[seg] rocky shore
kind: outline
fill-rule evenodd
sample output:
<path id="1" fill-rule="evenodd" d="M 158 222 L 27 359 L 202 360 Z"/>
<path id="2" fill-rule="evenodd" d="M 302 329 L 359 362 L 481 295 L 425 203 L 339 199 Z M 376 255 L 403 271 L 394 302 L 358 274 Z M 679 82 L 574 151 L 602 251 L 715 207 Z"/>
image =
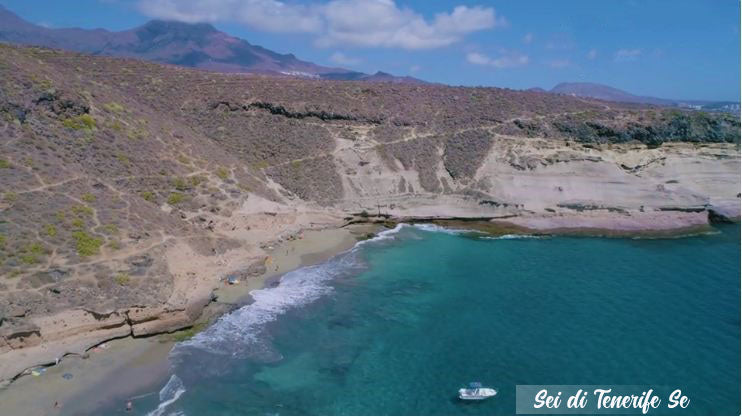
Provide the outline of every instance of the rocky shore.
<path id="1" fill-rule="evenodd" d="M 167 353 L 174 342 L 188 337 L 222 314 L 250 302 L 250 291 L 261 288 L 266 284 L 266 280 L 303 266 L 319 263 L 338 253 L 349 249 L 359 240 L 378 229 L 377 225 L 356 225 L 351 227 L 301 231 L 296 238 L 270 243 L 270 268 L 249 267 L 221 277 L 213 277 L 209 302 L 185 305 L 183 311 L 197 312 L 178 320 L 172 320 L 172 315 L 150 320 L 147 327 L 137 327 L 128 320 L 113 320 L 121 315 L 117 312 L 107 317 L 88 317 L 73 310 L 59 315 L 58 320 L 47 327 L 39 327 L 38 332 L 46 337 L 37 344 L 13 350 L 10 362 L 3 362 L 2 369 L 9 377 L 0 388 L 0 414 L 90 414 L 98 406 L 117 397 L 125 398 L 150 383 L 160 383 L 159 379 L 167 369 Z M 74 382 L 60 378 L 66 372 L 76 376 Z M 64 335 L 53 331 L 61 327 L 69 330 Z M 145 368 L 137 365 L 143 361 L 149 364 Z M 117 380 L 117 384 L 108 384 L 112 380 Z M 231 277 L 233 284 L 226 282 Z"/>
<path id="2" fill-rule="evenodd" d="M 355 241 L 365 238 L 376 227 L 392 227 L 397 223 L 434 223 L 447 227 L 480 230 L 494 235 L 513 234 L 555 234 L 624 237 L 671 237 L 712 231 L 711 220 L 718 221 L 719 215 L 706 209 L 692 211 L 618 212 L 599 210 L 587 213 L 561 215 L 523 216 L 483 219 L 479 218 L 419 217 L 366 216 L 353 219 L 352 226 L 316 231 L 313 239 L 303 242 L 298 257 L 290 241 L 300 242 L 295 237 L 285 242 L 273 243 L 277 256 L 268 256 L 259 264 L 254 263 L 238 270 L 213 274 L 200 285 L 190 281 L 178 298 L 173 297 L 167 305 L 157 308 L 136 307 L 104 314 L 83 310 L 68 310 L 52 315 L 31 317 L 28 325 L 2 335 L 6 347 L 0 372 L 5 384 L 39 366 L 53 364 L 70 355 L 86 357 L 88 350 L 104 342 L 125 337 L 146 337 L 170 332 L 205 322 L 247 301 L 249 291 L 260 286 L 267 277 L 287 272 L 302 265 L 301 256 L 315 254 L 309 261 L 318 261 L 350 247 Z M 195 260 L 188 251 L 178 253 L 171 262 L 177 263 L 186 262 L 201 268 L 202 260 Z M 229 277 L 243 280 L 249 284 L 238 287 L 224 287 Z M 301 231 L 294 235 L 303 238 L 312 231 Z M 724 221 L 740 221 L 737 217 L 723 217 Z M 194 274 L 184 273 L 194 279 Z"/>

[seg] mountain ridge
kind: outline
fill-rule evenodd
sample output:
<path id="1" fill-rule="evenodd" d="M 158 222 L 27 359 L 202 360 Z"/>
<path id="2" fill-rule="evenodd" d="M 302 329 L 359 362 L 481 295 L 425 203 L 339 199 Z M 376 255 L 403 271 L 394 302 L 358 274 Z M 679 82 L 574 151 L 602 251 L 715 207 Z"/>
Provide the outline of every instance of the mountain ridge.
<path id="1" fill-rule="evenodd" d="M 646 104 L 663 106 L 686 108 L 701 110 L 736 112 L 740 111 L 739 102 L 702 100 L 684 100 L 666 99 L 649 96 L 639 96 L 614 87 L 599 83 L 583 82 L 561 82 L 548 91 L 537 87 L 529 89 L 529 91 L 538 91 L 559 94 L 571 95 L 581 97 L 587 97 L 606 101 L 617 102 Z"/>
<path id="2" fill-rule="evenodd" d="M 112 31 L 101 29 L 62 28 L 58 29 L 46 28 L 26 21 L 0 4 L 0 41 L 25 45 L 42 46 L 75 51 L 95 55 L 117 56 L 143 59 L 156 62 L 222 72 L 260 73 L 296 77 L 341 80 L 402 82 L 419 83 L 425 82 L 409 76 L 396 76 L 379 72 L 371 74 L 335 67 L 328 67 L 299 59 L 292 53 L 282 54 L 233 36 L 219 30 L 209 23 L 188 23 L 155 19 L 133 28 L 121 31 Z"/>

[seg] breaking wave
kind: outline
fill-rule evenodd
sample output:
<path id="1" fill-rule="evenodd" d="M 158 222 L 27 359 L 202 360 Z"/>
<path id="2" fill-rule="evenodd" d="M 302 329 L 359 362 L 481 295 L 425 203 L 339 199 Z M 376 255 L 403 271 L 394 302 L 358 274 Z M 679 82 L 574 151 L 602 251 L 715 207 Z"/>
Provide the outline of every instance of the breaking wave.
<path id="1" fill-rule="evenodd" d="M 468 229 L 458 229 L 448 228 L 433 224 L 423 223 L 413 224 L 412 227 L 423 231 L 443 233 L 453 235 L 467 234 L 476 233 L 484 233 L 476 230 Z"/>
<path id="2" fill-rule="evenodd" d="M 282 359 L 279 354 L 273 350 L 264 325 L 275 320 L 289 309 L 304 306 L 331 292 L 332 288 L 329 282 L 342 276 L 357 272 L 365 266 L 354 250 L 337 256 L 325 263 L 298 269 L 282 276 L 277 286 L 263 289 L 255 290 L 250 293 L 253 302 L 219 318 L 213 325 L 186 341 L 176 344 L 169 357 L 176 365 L 180 362 L 179 357 L 195 350 L 238 358 L 249 358 L 260 361 L 270 362 Z"/>
<path id="3" fill-rule="evenodd" d="M 165 386 L 159 391 L 159 398 L 160 402 L 156 409 L 150 412 L 148 415 L 158 416 L 163 415 L 169 405 L 175 402 L 186 391 L 182 381 L 178 376 L 173 374 Z"/>
<path id="4" fill-rule="evenodd" d="M 363 245 L 374 242 L 384 241 L 385 240 L 394 239 L 394 235 L 401 231 L 403 227 L 410 225 L 402 223 L 398 223 L 394 228 L 377 233 L 374 237 L 369 239 L 358 242 L 355 246 L 351 251 L 351 252 L 355 250 Z"/>
<path id="5" fill-rule="evenodd" d="M 253 302 L 221 317 L 212 325 L 189 340 L 177 343 L 169 354 L 173 375 L 160 392 L 160 404 L 149 415 L 161 415 L 185 392 L 187 384 L 227 372 L 232 365 L 231 358 L 246 358 L 259 362 L 274 362 L 283 358 L 273 346 L 267 325 L 291 309 L 307 305 L 332 292 L 331 281 L 357 275 L 367 268 L 359 249 L 365 245 L 394 240 L 397 234 L 405 228 L 413 228 L 426 231 L 452 234 L 469 233 L 473 231 L 449 229 L 430 224 L 419 224 L 411 225 L 400 223 L 394 228 L 377 233 L 373 238 L 358 242 L 351 250 L 340 254 L 321 264 L 299 268 L 282 276 L 276 286 L 252 291 Z"/>
<path id="6" fill-rule="evenodd" d="M 550 237 L 548 236 L 536 235 L 514 234 L 507 234 L 499 236 L 490 236 L 482 237 L 482 239 L 495 240 L 502 240 L 523 239 L 545 239 Z"/>
<path id="7" fill-rule="evenodd" d="M 350 250 L 336 256 L 324 263 L 301 268 L 283 275 L 276 286 L 252 291 L 253 302 L 221 317 L 212 325 L 189 340 L 177 343 L 169 354 L 173 375 L 160 392 L 160 404 L 150 415 L 160 415 L 186 391 L 184 381 L 195 381 L 210 375 L 218 375 L 228 370 L 232 363 L 225 358 L 247 358 L 261 362 L 273 362 L 281 359 L 281 355 L 273 348 L 270 335 L 266 328 L 267 324 L 274 321 L 282 314 L 291 309 L 307 305 L 332 292 L 331 281 L 360 273 L 366 268 L 359 251 L 363 245 L 395 239 L 394 235 L 408 225 L 400 224 L 393 229 L 382 231 L 372 238 L 358 243 Z"/>

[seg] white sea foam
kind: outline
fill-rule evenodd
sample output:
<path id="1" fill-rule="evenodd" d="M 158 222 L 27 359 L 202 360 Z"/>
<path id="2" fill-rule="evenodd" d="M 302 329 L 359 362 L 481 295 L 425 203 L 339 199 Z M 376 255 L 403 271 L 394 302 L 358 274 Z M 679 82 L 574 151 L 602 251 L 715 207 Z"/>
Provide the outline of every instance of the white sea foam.
<path id="1" fill-rule="evenodd" d="M 279 354 L 272 349 L 269 338 L 265 331 L 265 325 L 273 321 L 290 309 L 306 305 L 331 292 L 332 288 L 329 282 L 341 276 L 354 273 L 364 267 L 354 249 L 335 257 L 325 263 L 301 268 L 283 275 L 277 286 L 251 291 L 253 302 L 219 318 L 214 324 L 189 340 L 177 344 L 171 353 L 171 357 L 177 365 L 179 356 L 194 349 L 214 354 L 238 357 L 249 357 L 257 360 L 269 362 L 281 359 Z M 378 241 L 389 237 L 388 233 L 373 238 Z"/>
<path id="2" fill-rule="evenodd" d="M 160 402 L 157 408 L 150 412 L 148 415 L 160 416 L 165 412 L 168 406 L 178 400 L 180 397 L 186 390 L 183 383 L 178 376 L 173 374 L 165 386 L 160 390 L 159 397 Z"/>
<path id="3" fill-rule="evenodd" d="M 472 232 L 467 230 L 448 229 L 432 224 L 418 224 L 412 225 L 401 223 L 392 229 L 380 232 L 373 238 L 359 242 L 349 251 L 339 255 L 322 264 L 300 268 L 281 276 L 278 286 L 251 291 L 253 302 L 219 318 L 214 324 L 189 340 L 177 344 L 171 353 L 171 358 L 177 366 L 179 356 L 194 350 L 220 355 L 239 357 L 247 357 L 268 362 L 280 359 L 280 354 L 272 349 L 268 335 L 264 332 L 266 323 L 274 321 L 289 309 L 304 306 L 333 291 L 329 282 L 343 275 L 352 274 L 364 267 L 357 253 L 358 249 L 364 245 L 395 239 L 395 235 L 408 226 L 422 230 L 454 234 Z"/>
<path id="4" fill-rule="evenodd" d="M 482 237 L 482 239 L 495 240 L 499 240 L 520 239 L 541 239 L 548 238 L 548 236 L 531 235 L 511 234 L 505 234 L 507 235 L 495 236 L 490 236 Z"/>
<path id="5" fill-rule="evenodd" d="M 421 223 L 419 224 L 414 224 L 413 227 L 417 229 L 426 231 L 431 232 L 435 232 L 448 234 L 453 235 L 458 235 L 467 233 L 483 233 L 477 230 L 463 229 L 456 229 L 448 228 L 440 226 L 433 224 Z"/>
<path id="6" fill-rule="evenodd" d="M 189 340 L 177 343 L 170 354 L 173 369 L 187 381 L 200 379 L 211 373 L 218 373 L 230 366 L 230 361 L 225 361 L 224 356 L 230 357 L 249 358 L 260 361 L 270 362 L 282 359 L 279 353 L 274 350 L 269 335 L 266 331 L 266 325 L 290 309 L 306 305 L 333 291 L 330 282 L 335 279 L 356 274 L 365 267 L 358 251 L 361 246 L 396 239 L 395 235 L 410 225 L 401 223 L 394 228 L 380 232 L 373 238 L 359 242 L 350 250 L 337 256 L 322 264 L 304 267 L 288 273 L 281 277 L 277 286 L 251 291 L 253 302 L 221 317 L 212 325 Z M 183 381 L 174 374 L 160 392 L 160 405 L 149 414 L 160 415 L 186 391 Z M 435 225 L 413 225 L 420 230 L 457 234 L 471 231 L 446 229 Z M 194 359 L 198 362 L 199 366 L 194 366 Z"/>
<path id="7" fill-rule="evenodd" d="M 385 240 L 394 239 L 394 235 L 400 231 L 405 227 L 410 226 L 403 223 L 398 223 L 394 228 L 377 233 L 374 237 L 369 239 L 358 242 L 351 251 L 352 251 L 365 244 L 373 242 L 377 242 Z"/>

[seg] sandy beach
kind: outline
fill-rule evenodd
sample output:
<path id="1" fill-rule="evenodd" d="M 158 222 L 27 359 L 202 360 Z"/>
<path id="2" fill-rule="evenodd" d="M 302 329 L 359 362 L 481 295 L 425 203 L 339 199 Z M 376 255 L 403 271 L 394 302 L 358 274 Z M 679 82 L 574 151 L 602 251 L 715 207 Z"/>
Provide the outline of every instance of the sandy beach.
<path id="1" fill-rule="evenodd" d="M 167 356 L 175 341 L 193 332 L 187 330 L 166 334 L 138 338 L 128 337 L 109 341 L 89 350 L 82 356 L 72 355 L 64 357 L 58 365 L 38 368 L 34 371 L 20 377 L 0 390 L 0 415 L 68 415 L 89 414 L 105 404 L 121 404 L 121 412 L 125 412 L 126 401 L 132 399 L 135 414 L 146 414 L 149 410 L 137 410 L 137 399 L 144 395 L 156 395 L 168 376 L 169 366 Z M 264 274 L 232 285 L 223 282 L 215 292 L 216 301 L 205 310 L 204 315 L 197 323 L 204 324 L 215 318 L 217 314 L 250 302 L 249 292 L 263 287 L 267 280 L 303 266 L 319 263 L 353 247 L 357 241 L 379 227 L 371 225 L 355 225 L 340 229 L 308 230 L 301 233 L 301 238 L 287 240 L 265 248 L 270 257 Z"/>

